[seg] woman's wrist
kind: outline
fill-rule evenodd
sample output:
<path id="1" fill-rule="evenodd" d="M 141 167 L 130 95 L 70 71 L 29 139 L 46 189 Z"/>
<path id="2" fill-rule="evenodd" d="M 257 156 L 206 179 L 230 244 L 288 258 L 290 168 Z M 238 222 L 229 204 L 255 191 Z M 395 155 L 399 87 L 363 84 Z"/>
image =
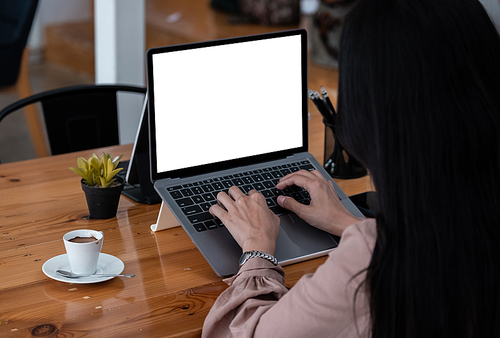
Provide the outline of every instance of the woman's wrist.
<path id="1" fill-rule="evenodd" d="M 270 262 L 276 266 L 277 264 L 278 266 L 278 260 L 273 256 L 261 251 L 257 251 L 251 250 L 253 251 L 247 251 L 242 254 L 240 258 L 239 263 L 240 268 L 249 260 L 253 258 L 261 258 L 266 260 Z"/>
<path id="2" fill-rule="evenodd" d="M 361 217 L 357 217 L 352 215 L 348 215 L 348 217 L 343 218 L 342 227 L 339 235 L 337 236 L 341 236 L 345 229 L 346 229 L 351 225 L 359 222 L 365 219 Z"/>
<path id="3" fill-rule="evenodd" d="M 338 217 L 334 223 L 329 223 L 328 226 L 323 229 L 321 229 L 333 235 L 341 237 L 341 236 L 345 229 L 351 225 L 359 222 L 363 220 L 364 220 L 364 218 L 358 217 L 356 217 L 350 214 L 345 214 L 344 216 Z"/>
<path id="4" fill-rule="evenodd" d="M 252 251 L 260 251 L 268 254 L 274 256 L 276 245 L 276 243 L 271 241 L 265 240 L 261 240 L 249 239 L 244 242 L 242 246 L 242 250 L 243 252 Z"/>

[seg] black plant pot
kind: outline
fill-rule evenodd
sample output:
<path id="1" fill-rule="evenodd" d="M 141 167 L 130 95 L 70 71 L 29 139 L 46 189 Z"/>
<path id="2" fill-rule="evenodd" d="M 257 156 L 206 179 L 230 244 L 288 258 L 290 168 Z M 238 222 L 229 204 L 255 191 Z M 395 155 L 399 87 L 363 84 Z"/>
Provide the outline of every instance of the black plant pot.
<path id="1" fill-rule="evenodd" d="M 117 178 L 117 181 L 121 183 L 120 185 L 106 188 L 92 187 L 83 183 L 83 178 L 81 182 L 82 189 L 85 193 L 90 216 L 90 218 L 97 219 L 108 219 L 116 216 L 121 193 L 124 187 L 124 183 L 122 178 Z"/>

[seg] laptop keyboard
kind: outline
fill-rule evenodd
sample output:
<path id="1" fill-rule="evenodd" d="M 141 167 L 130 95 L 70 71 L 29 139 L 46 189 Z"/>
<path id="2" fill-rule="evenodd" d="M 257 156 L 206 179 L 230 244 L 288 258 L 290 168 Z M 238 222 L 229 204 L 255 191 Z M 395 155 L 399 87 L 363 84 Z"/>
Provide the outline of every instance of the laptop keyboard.
<path id="1" fill-rule="evenodd" d="M 227 192 L 230 187 L 236 185 L 246 194 L 253 188 L 263 194 L 270 209 L 277 215 L 288 211 L 278 205 L 276 200 L 278 196 L 283 195 L 292 197 L 299 202 L 308 205 L 310 202 L 310 197 L 308 192 L 302 188 L 297 186 L 292 186 L 282 190 L 277 189 L 276 186 L 280 179 L 288 174 L 302 169 L 311 171 L 315 169 L 313 165 L 307 160 L 251 171 L 247 171 L 235 174 L 167 188 L 171 196 L 182 210 L 193 226 L 198 232 L 215 229 L 224 226 L 222 222 L 217 218 L 211 215 L 208 211 L 211 206 L 217 203 L 217 194 L 222 191 Z"/>

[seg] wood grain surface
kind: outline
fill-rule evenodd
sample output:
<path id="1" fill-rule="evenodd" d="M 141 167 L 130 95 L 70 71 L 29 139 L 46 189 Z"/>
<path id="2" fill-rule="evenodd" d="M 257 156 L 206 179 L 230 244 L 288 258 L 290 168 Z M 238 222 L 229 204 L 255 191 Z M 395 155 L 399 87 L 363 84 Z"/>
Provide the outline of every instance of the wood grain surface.
<path id="1" fill-rule="evenodd" d="M 159 206 L 139 204 L 121 196 L 117 217 L 109 220 L 89 219 L 85 198 L 78 177 L 67 168 L 75 165 L 77 156 L 90 157 L 92 150 L 0 165 L 0 337 L 199 337 L 205 317 L 216 298 L 227 286 L 215 274 L 183 230 L 179 227 L 155 233 L 150 231 L 150 225 L 156 222 Z M 124 273 L 137 274 L 131 279 L 116 278 L 102 283 L 84 285 L 59 282 L 46 277 L 42 271 L 43 263 L 53 257 L 65 253 L 62 237 L 68 231 L 88 228 L 105 232 L 102 252 L 119 257 L 125 264 Z M 287 287 L 292 287 L 302 275 L 313 272 L 324 261 L 324 257 L 285 267 Z M 369 177 L 354 180 L 337 180 L 348 195 L 371 189 Z M 114 155 L 125 154 L 124 160 L 130 155 L 131 145 L 99 149 L 96 153 L 106 151 Z M 311 138 L 312 153 L 321 154 L 323 141 L 312 133 Z M 321 120 L 313 113 L 310 129 L 322 129 Z"/>
<path id="2" fill-rule="evenodd" d="M 90 220 L 80 179 L 67 168 L 76 165 L 77 156 L 90 157 L 92 151 L 74 153 L 0 165 L 0 337 L 199 337 L 205 317 L 218 296 L 227 286 L 213 271 L 180 226 L 153 234 L 149 226 L 156 222 L 160 205 L 137 204 L 122 195 L 116 218 L 105 220 Z M 105 232 L 102 252 L 119 257 L 125 264 L 124 273 L 137 275 L 131 279 L 115 278 L 105 282 L 93 284 L 71 284 L 53 280 L 43 275 L 42 266 L 49 258 L 65 253 L 62 237 L 66 232 L 76 229 L 93 229 Z M 222 14 L 213 12 L 213 16 L 193 27 L 180 27 L 177 33 L 187 40 L 205 34 L 207 39 L 238 35 L 238 29 L 230 31 Z M 321 85 L 325 86 L 335 102 L 338 72 L 334 69 L 324 68 L 311 64 L 309 68 L 309 86 L 316 91 Z M 320 115 L 310 103 L 309 145 L 311 153 L 321 162 L 323 161 L 324 129 Z M 287 287 L 292 287 L 304 274 L 311 273 L 327 259 L 323 257 L 285 267 Z M 350 180 L 336 180 L 348 196 L 373 189 L 369 177 Z M 95 150 L 99 155 L 103 150 L 114 155 L 125 154 L 124 160 L 130 156 L 132 145 L 124 145 Z M 168 2 L 149 1 L 150 7 L 168 3 L 181 6 L 181 1 Z M 255 25 L 256 32 L 269 30 Z M 241 35 L 251 33 L 247 28 Z"/>

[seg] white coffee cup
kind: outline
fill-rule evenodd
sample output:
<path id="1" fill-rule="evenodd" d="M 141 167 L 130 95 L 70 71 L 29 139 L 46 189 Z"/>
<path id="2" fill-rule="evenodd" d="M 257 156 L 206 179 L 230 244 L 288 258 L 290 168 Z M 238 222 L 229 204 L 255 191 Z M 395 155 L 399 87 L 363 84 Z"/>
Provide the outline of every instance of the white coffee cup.
<path id="1" fill-rule="evenodd" d="M 95 274 L 99 257 L 103 242 L 103 232 L 99 231 L 84 229 L 86 230 L 76 230 L 66 233 L 63 237 L 64 243 L 72 272 L 78 274 Z M 88 242 L 75 242 L 69 241 L 78 237 L 81 238 L 87 238 L 94 237 L 95 239 Z"/>

